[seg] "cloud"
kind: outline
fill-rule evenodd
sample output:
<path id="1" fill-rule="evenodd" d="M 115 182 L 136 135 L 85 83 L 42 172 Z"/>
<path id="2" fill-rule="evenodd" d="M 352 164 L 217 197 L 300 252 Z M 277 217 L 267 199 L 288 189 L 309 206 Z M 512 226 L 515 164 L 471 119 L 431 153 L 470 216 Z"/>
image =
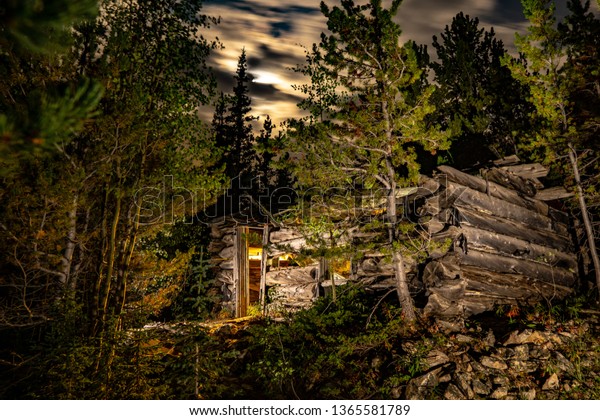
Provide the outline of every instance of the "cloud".
<path id="1" fill-rule="evenodd" d="M 298 5 L 298 1 L 282 0 L 206 0 L 203 11 L 210 16 L 221 16 L 221 24 L 211 29 L 213 36 L 217 36 L 224 45 L 224 49 L 215 52 L 211 60 L 220 87 L 225 93 L 230 93 L 234 81 L 233 77 L 242 48 L 246 49 L 248 64 L 248 71 L 254 76 L 255 80 L 251 87 L 253 113 L 264 115 L 270 114 L 274 121 L 282 121 L 299 113 L 296 104 L 301 99 L 291 85 L 304 83 L 303 79 L 290 69 L 303 63 L 305 59 L 304 46 L 309 46 L 318 41 L 321 31 L 326 28 L 324 17 L 320 14 L 319 1 L 315 0 Z"/>
<path id="2" fill-rule="evenodd" d="M 298 0 L 205 0 L 203 12 L 213 16 L 221 16 L 221 24 L 211 30 L 223 43 L 225 48 L 215 53 L 212 62 L 223 90 L 230 91 L 241 48 L 246 48 L 250 73 L 255 75 L 253 111 L 258 109 L 262 113 L 269 113 L 275 121 L 281 121 L 298 113 L 295 103 L 298 99 L 297 93 L 291 86 L 305 83 L 300 74 L 289 70 L 305 61 L 305 48 L 319 41 L 321 32 L 326 31 L 326 19 L 320 14 L 319 0 L 304 0 L 299 4 Z M 526 31 L 527 23 L 522 13 L 520 0 L 404 0 L 397 17 L 403 31 L 402 41 L 413 40 L 420 44 L 431 45 L 433 35 L 439 35 L 457 13 L 461 12 L 480 19 L 480 25 L 488 30 L 493 27 L 498 38 L 502 40 L 509 52 L 514 53 L 514 33 Z M 339 4 L 339 1 L 325 0 L 330 5 Z"/>

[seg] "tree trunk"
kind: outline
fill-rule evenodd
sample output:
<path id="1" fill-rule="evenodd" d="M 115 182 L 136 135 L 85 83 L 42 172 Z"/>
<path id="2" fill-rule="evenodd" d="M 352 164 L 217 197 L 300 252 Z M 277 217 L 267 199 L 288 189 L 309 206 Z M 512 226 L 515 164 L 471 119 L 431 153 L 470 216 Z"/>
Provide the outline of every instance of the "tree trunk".
<path id="1" fill-rule="evenodd" d="M 74 290 L 75 286 L 71 279 L 71 269 L 73 261 L 73 257 L 76 246 L 77 222 L 78 196 L 76 193 L 73 198 L 72 204 L 67 216 L 68 218 L 68 228 L 65 249 L 61 258 L 61 266 L 60 270 L 61 274 L 61 278 L 63 285 L 66 289 Z"/>
<path id="2" fill-rule="evenodd" d="M 388 229 L 391 245 L 396 285 L 396 289 L 400 304 L 402 308 L 402 313 L 405 319 L 411 322 L 416 320 L 414 305 L 408 286 L 408 282 L 404 266 L 403 257 L 400 251 L 396 249 L 397 208 L 396 187 L 396 183 L 392 178 L 390 182 L 390 188 L 388 193 L 387 208 L 387 213 L 389 226 Z"/>
<path id="3" fill-rule="evenodd" d="M 568 146 L 569 150 L 568 151 L 570 161 L 575 179 L 577 195 L 588 242 L 589 250 L 593 263 L 594 267 L 596 283 L 599 295 L 600 293 L 600 261 L 595 244 L 595 238 L 584 195 L 581 183 L 577 159 L 573 145 L 569 142 Z"/>

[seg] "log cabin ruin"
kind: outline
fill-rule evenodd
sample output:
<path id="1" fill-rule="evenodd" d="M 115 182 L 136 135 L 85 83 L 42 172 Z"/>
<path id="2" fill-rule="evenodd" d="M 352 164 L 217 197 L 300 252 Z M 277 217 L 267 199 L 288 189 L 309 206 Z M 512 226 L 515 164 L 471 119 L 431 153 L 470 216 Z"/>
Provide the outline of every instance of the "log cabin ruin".
<path id="1" fill-rule="evenodd" d="M 406 189 L 399 193 L 405 197 L 404 204 L 411 203 L 421 232 L 433 245 L 425 257 L 418 258 L 406 255 L 405 266 L 413 294 L 421 297 L 424 314 L 444 318 L 463 318 L 491 310 L 501 304 L 529 304 L 561 300 L 574 291 L 578 281 L 578 261 L 568 215 L 548 204 L 569 196 L 566 190 L 559 188 L 545 189 L 539 178 L 547 176 L 548 170 L 538 164 L 521 164 L 513 158 L 473 175 L 445 166 L 440 166 L 432 177 L 422 177 L 418 188 Z M 211 261 L 215 269 L 216 284 L 222 297 L 222 307 L 235 317 L 243 317 L 255 310 L 266 312 L 281 308 L 292 310 L 310 305 L 312 301 L 342 284 L 351 281 L 374 291 L 392 290 L 395 286 L 393 267 L 384 247 L 373 247 L 352 260 L 333 263 L 323 258 L 305 259 L 299 263 L 296 255 L 307 247 L 307 241 L 296 227 L 278 224 L 268 217 L 258 218 L 241 218 L 231 215 L 211 222 Z M 366 233 L 358 229 L 350 229 L 343 240 L 355 244 L 377 241 L 377 235 Z"/>

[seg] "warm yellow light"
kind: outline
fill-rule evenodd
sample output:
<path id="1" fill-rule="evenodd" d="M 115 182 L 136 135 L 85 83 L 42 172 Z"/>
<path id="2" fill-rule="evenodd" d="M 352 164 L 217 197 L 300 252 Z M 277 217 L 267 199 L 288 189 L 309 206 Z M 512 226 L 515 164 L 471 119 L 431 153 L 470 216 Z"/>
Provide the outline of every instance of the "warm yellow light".
<path id="1" fill-rule="evenodd" d="M 254 247 L 249 247 L 248 253 L 250 261 L 251 260 L 260 260 L 262 257 L 262 248 Z"/>

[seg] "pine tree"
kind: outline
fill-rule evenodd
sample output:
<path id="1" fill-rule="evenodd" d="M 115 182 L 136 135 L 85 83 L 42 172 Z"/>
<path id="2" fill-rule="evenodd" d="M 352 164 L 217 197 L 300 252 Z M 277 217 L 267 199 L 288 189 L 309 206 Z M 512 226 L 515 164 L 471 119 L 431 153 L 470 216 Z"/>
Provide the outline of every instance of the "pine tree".
<path id="1" fill-rule="evenodd" d="M 393 20 L 402 1 L 394 0 L 389 9 L 384 9 L 380 0 L 372 0 L 364 5 L 357 5 L 352 1 L 342 1 L 341 7 L 330 8 L 322 1 L 321 10 L 327 20 L 329 34 L 322 34 L 320 44 L 309 51 L 306 65 L 300 70 L 311 78 L 311 84 L 299 88 L 308 96 L 299 106 L 310 111 L 311 116 L 302 121 L 292 122 L 290 148 L 298 158 L 294 173 L 300 185 L 307 187 L 316 186 L 324 188 L 332 187 L 343 190 L 359 183 L 375 192 L 378 187 L 384 191 L 388 245 L 394 265 L 397 291 L 405 319 L 415 320 L 414 307 L 408 286 L 402 249 L 401 216 L 397 213 L 399 188 L 413 184 L 420 173 L 416 158 L 417 147 L 434 152 L 448 147 L 447 134 L 427 122 L 434 108 L 430 101 L 433 90 L 431 86 L 423 90 L 423 69 L 419 68 L 419 58 L 413 43 L 399 45 L 400 27 Z"/>
<path id="2" fill-rule="evenodd" d="M 6 0 L 0 7 L 0 140 L 0 174 L 9 176 L 19 158 L 26 153 L 41 153 L 54 150 L 56 144 L 69 142 L 74 135 L 81 130 L 86 122 L 97 115 L 97 107 L 103 92 L 102 85 L 61 66 L 61 62 L 68 59 L 69 48 L 73 46 L 73 26 L 94 18 L 98 9 L 97 0 L 85 0 L 75 3 L 64 0 Z"/>
<path id="3" fill-rule="evenodd" d="M 556 24 L 554 2 L 546 0 L 522 0 L 524 13 L 530 24 L 526 35 L 516 35 L 516 45 L 527 61 L 523 62 L 507 57 L 505 61 L 511 69 L 515 78 L 528 86 L 531 93 L 530 100 L 535 108 L 534 116 L 539 122 L 538 128 L 523 146 L 530 152 L 533 159 L 540 161 L 564 173 L 570 172 L 586 234 L 590 254 L 595 272 L 596 283 L 600 291 L 600 259 L 596 250 L 595 237 L 585 194 L 582 185 L 577 150 L 589 147 L 585 133 L 586 129 L 576 117 L 574 111 L 576 107 L 572 101 L 573 95 L 581 84 L 578 72 L 569 71 L 570 61 L 565 64 L 565 57 L 573 59 L 565 47 L 565 38 Z M 563 163 L 563 156 L 569 156 L 568 164 Z"/>
<path id="4" fill-rule="evenodd" d="M 253 146 L 254 140 L 252 122 L 259 118 L 250 115 L 251 109 L 251 99 L 249 95 L 249 85 L 251 81 L 251 77 L 248 72 L 246 53 L 245 49 L 243 49 L 238 61 L 237 69 L 234 78 L 236 82 L 233 89 L 233 94 L 230 98 L 231 103 L 226 118 L 226 122 L 228 129 L 228 136 L 229 156 L 227 164 L 227 174 L 234 182 L 234 189 L 251 181 L 248 179 L 252 174 L 252 169 L 256 164 Z"/>

